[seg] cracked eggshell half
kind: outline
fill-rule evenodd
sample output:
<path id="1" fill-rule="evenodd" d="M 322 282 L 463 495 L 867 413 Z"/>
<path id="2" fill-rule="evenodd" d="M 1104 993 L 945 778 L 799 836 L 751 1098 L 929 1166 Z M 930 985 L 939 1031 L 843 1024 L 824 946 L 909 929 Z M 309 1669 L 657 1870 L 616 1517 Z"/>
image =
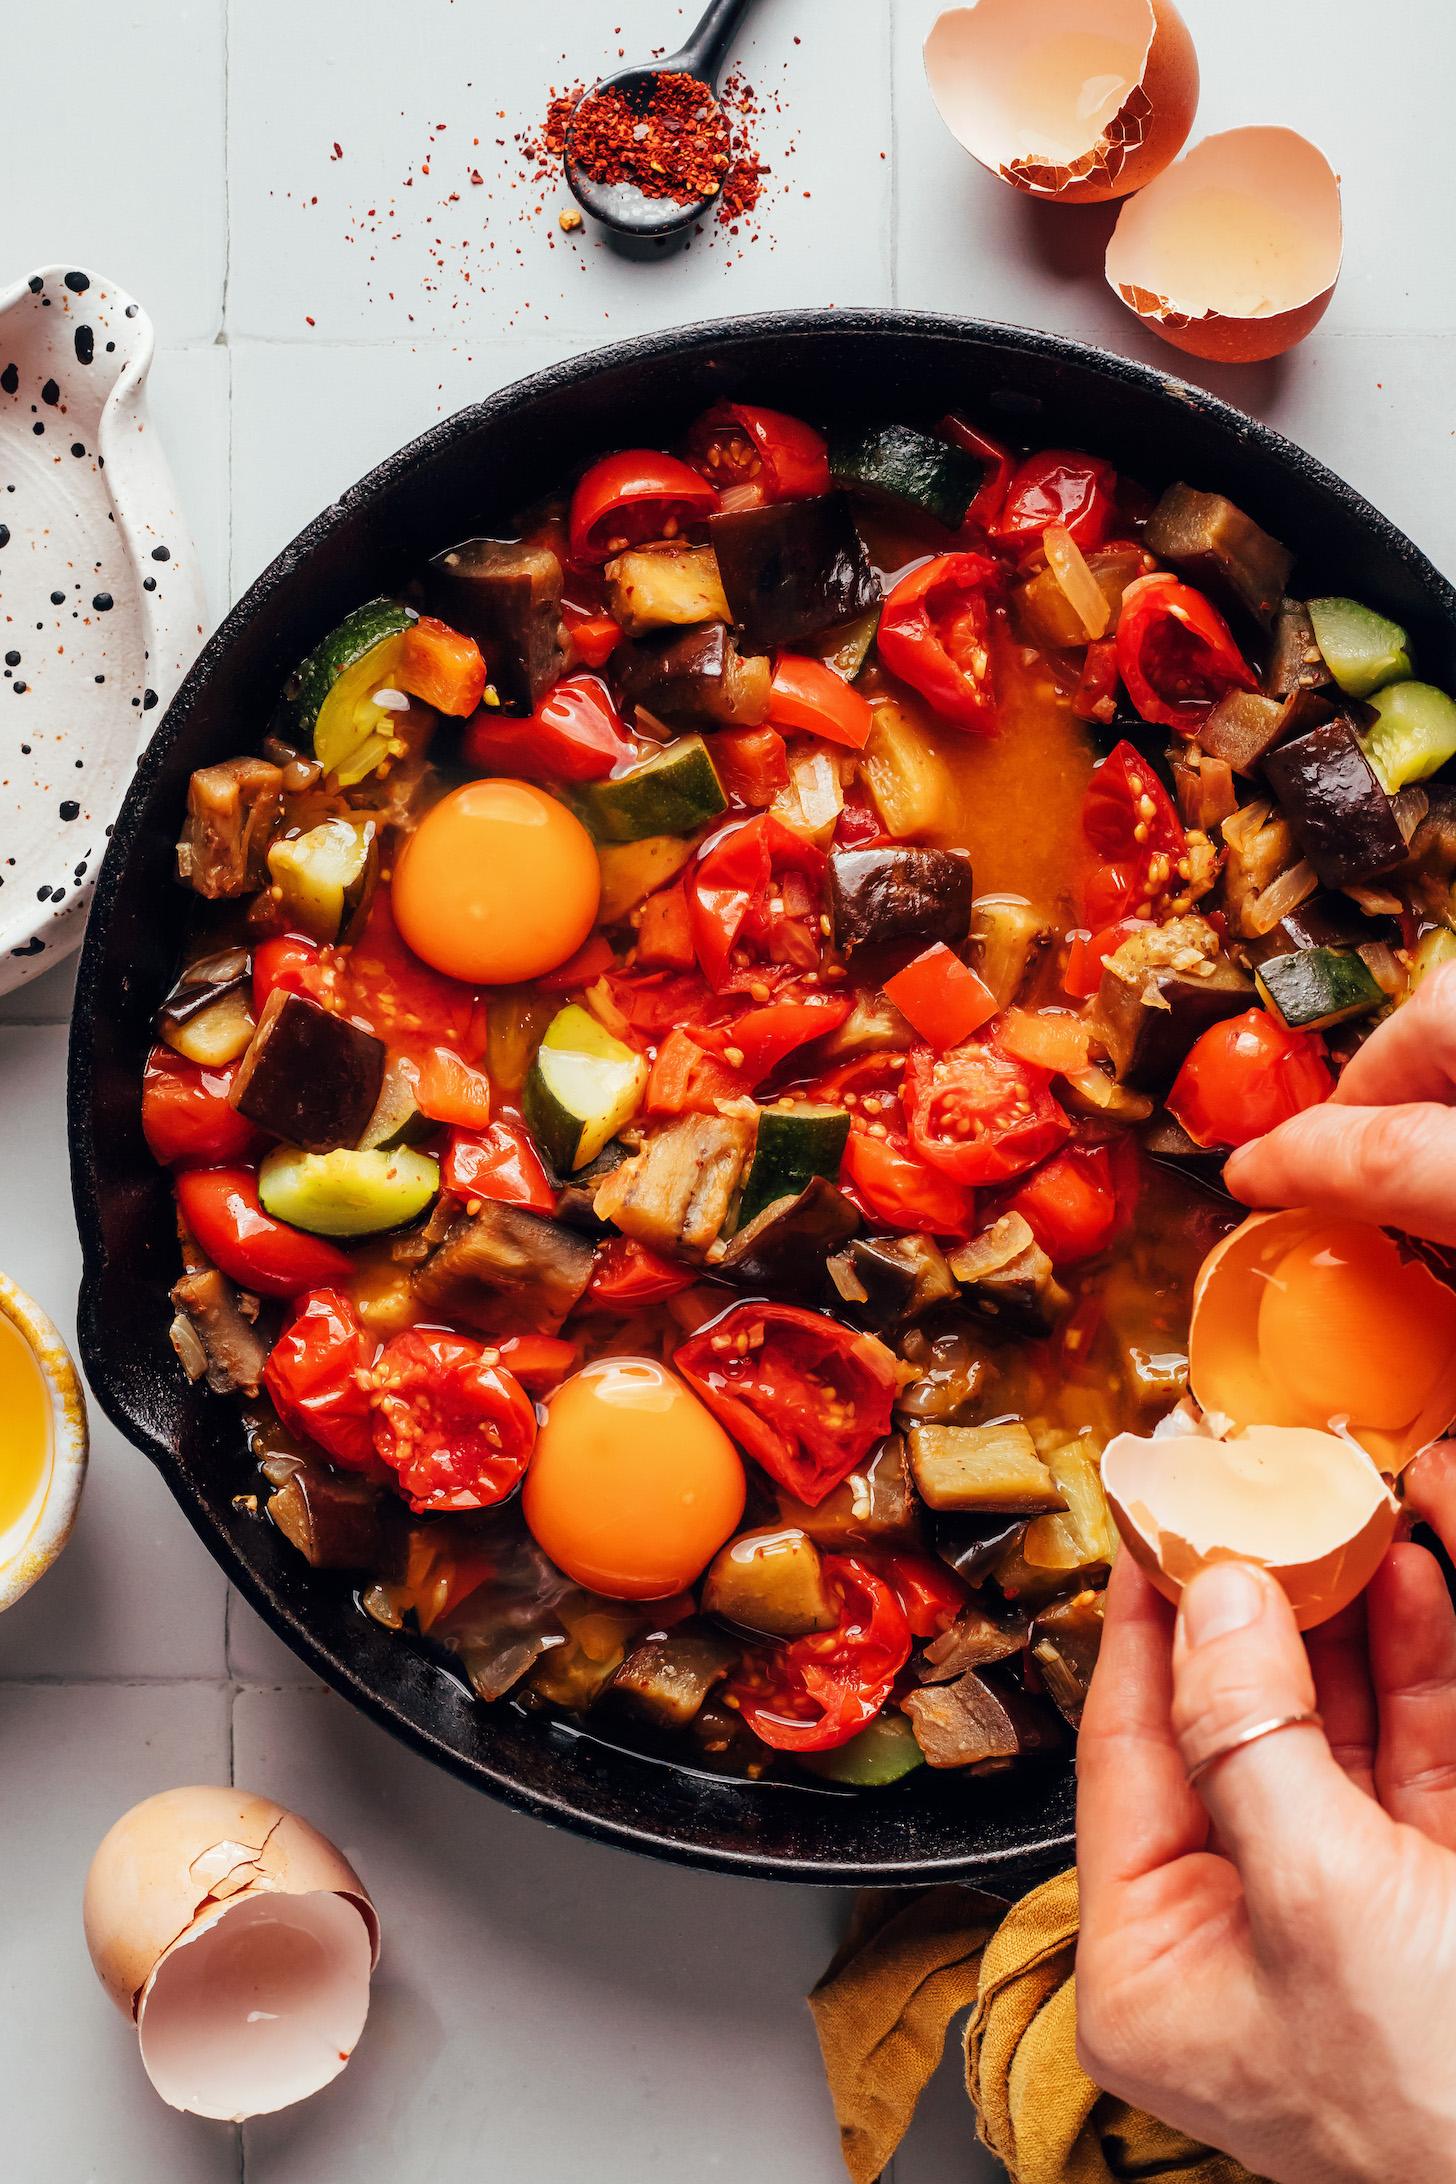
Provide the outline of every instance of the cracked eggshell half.
<path id="1" fill-rule="evenodd" d="M 1373 1462 L 1357 1444 L 1334 1434 L 1305 1427 L 1255 1425 L 1224 1440 L 1202 1431 L 1151 1438 L 1117 1435 L 1102 1456 L 1103 1484 L 1122 1539 L 1160 1592 L 1176 1604 L 1184 1584 L 1212 1562 L 1235 1559 L 1259 1563 L 1282 1585 L 1302 1630 L 1324 1622 L 1356 1598 L 1372 1578 L 1395 1534 L 1399 1507 Z"/>
<path id="2" fill-rule="evenodd" d="M 1374 1226 L 1297 1209 L 1251 1216 L 1209 1253 L 1195 1283 L 1189 1343 L 1190 1390 L 1204 1411 L 1242 1426 L 1308 1427 L 1349 1432 L 1383 1472 L 1394 1477 L 1456 1418 L 1456 1294 L 1417 1257 Z"/>
<path id="3" fill-rule="evenodd" d="M 1035 197 L 1066 204 L 1103 202 L 1142 188 L 1173 161 L 1189 133 L 1198 104 L 1199 70 L 1190 34 L 1170 0 L 977 0 L 977 5 L 946 10 L 934 22 L 924 47 L 927 81 L 939 114 L 964 148 L 999 178 Z"/>
<path id="4" fill-rule="evenodd" d="M 363 2029 L 379 1942 L 378 1920 L 364 1885 L 341 1854 L 305 1821 L 269 1799 L 239 1790 L 203 1786 L 166 1791 L 136 1806 L 116 1823 L 97 1851 L 86 1882 L 83 1919 L 93 1966 L 115 2005 L 136 2023 L 143 2063 L 157 2091 L 175 2108 L 229 2121 L 274 2111 L 319 2090 L 343 2069 Z"/>
<path id="5" fill-rule="evenodd" d="M 1341 268 L 1342 230 L 1339 181 L 1319 148 L 1295 132 L 1283 127 L 1248 127 L 1206 137 L 1122 209 L 1106 252 L 1106 277 L 1123 302 L 1162 338 L 1188 353 L 1223 362 L 1259 361 L 1281 354 L 1304 338 L 1324 315 Z"/>

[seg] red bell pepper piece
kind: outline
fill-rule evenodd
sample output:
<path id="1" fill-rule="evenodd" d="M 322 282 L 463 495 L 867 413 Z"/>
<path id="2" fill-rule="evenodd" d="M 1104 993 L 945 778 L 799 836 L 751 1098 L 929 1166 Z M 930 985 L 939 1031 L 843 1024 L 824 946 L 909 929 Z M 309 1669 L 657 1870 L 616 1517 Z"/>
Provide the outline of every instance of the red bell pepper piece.
<path id="1" fill-rule="evenodd" d="M 783 737 L 769 726 L 759 728 L 720 731 L 712 737 L 712 760 L 725 793 L 733 805 L 765 810 L 788 785 L 787 753 Z"/>
<path id="2" fill-rule="evenodd" d="M 1232 689 L 1257 690 L 1259 681 L 1242 656 L 1227 624 L 1205 595 L 1164 570 L 1135 580 L 1124 592 L 1116 634 L 1118 671 L 1134 705 L 1143 719 L 1190 735 L 1203 725 L 1215 703 Z"/>
<path id="3" fill-rule="evenodd" d="M 674 458 L 654 450 L 636 449 L 607 456 L 588 468 L 574 490 L 569 521 L 571 557 L 579 563 L 602 563 L 634 544 L 676 536 L 684 524 L 701 522 L 719 509 L 718 493 L 696 471 Z"/>
<path id="4" fill-rule="evenodd" d="M 688 882 L 688 905 L 696 954 L 709 983 L 718 991 L 727 983 L 735 946 L 802 969 L 816 967 L 819 959 L 818 915 L 825 874 L 824 854 L 768 812 L 741 826 L 720 834 L 705 846 Z M 798 875 L 802 905 L 789 884 Z M 770 881 L 779 881 L 779 892 L 771 892 Z"/>
<path id="5" fill-rule="evenodd" d="M 443 1187 L 463 1200 L 486 1199 L 525 1207 L 544 1214 L 554 1213 L 557 1193 L 548 1177 L 527 1127 L 513 1116 L 501 1115 L 480 1131 L 452 1130 L 440 1173 Z"/>
<path id="6" fill-rule="evenodd" d="M 926 1638 L 942 1634 L 954 1623 L 970 1596 L 970 1587 L 938 1556 L 906 1549 L 878 1558 L 878 1570 L 898 1600 L 912 1636 Z"/>
<path id="7" fill-rule="evenodd" d="M 1076 931 L 1069 935 L 1070 947 L 1067 967 L 1062 980 L 1063 990 L 1075 998 L 1087 999 L 1098 991 L 1106 958 L 1137 930 L 1151 929 L 1152 920 L 1134 919 L 1123 920 L 1096 933 Z"/>
<path id="8" fill-rule="evenodd" d="M 480 704 L 487 680 L 486 664 L 476 641 L 432 617 L 421 617 L 404 634 L 402 661 L 395 674 L 400 687 L 437 710 L 451 716 L 468 716 Z"/>
<path id="9" fill-rule="evenodd" d="M 685 1291 L 698 1279 L 695 1269 L 664 1258 L 636 1240 L 616 1236 L 600 1247 L 588 1292 L 595 1304 L 627 1313 Z"/>
<path id="10" fill-rule="evenodd" d="M 560 993 L 582 988 L 590 984 L 616 961 L 615 952 L 603 933 L 594 933 L 575 954 L 553 970 L 538 976 L 535 982 L 538 991 L 545 993 Z"/>
<path id="11" fill-rule="evenodd" d="M 959 416 L 949 413 L 938 426 L 941 437 L 980 460 L 986 467 L 983 481 L 963 521 L 962 531 L 991 532 L 1000 513 L 1016 466 L 1016 458 L 998 441 L 980 432 Z"/>
<path id="12" fill-rule="evenodd" d="M 980 978 L 944 943 L 935 943 L 884 984 L 883 991 L 922 1037 L 937 1050 L 955 1046 L 997 1012 L 997 1000 Z"/>
<path id="13" fill-rule="evenodd" d="M 575 1345 L 565 1339 L 534 1333 L 526 1333 L 499 1340 L 491 1345 L 498 1351 L 501 1365 L 518 1381 L 535 1395 L 553 1387 L 574 1370 L 577 1354 Z"/>
<path id="14" fill-rule="evenodd" d="M 467 763 L 484 771 L 526 779 L 586 781 L 607 777 L 616 765 L 629 763 L 637 756 L 606 685 L 596 677 L 577 675 L 558 682 L 527 719 L 504 717 L 492 711 L 481 711 L 469 724 L 462 739 L 462 754 Z"/>
<path id="15" fill-rule="evenodd" d="M 680 879 L 674 885 L 651 895 L 643 906 L 637 933 L 637 962 L 650 967 L 689 971 L 696 961 L 684 881 Z"/>
<path id="16" fill-rule="evenodd" d="M 223 1272 L 254 1294 L 290 1299 L 311 1288 L 347 1283 L 354 1271 L 350 1259 L 326 1240 L 282 1223 L 264 1212 L 259 1201 L 256 1170 L 241 1165 L 187 1170 L 177 1176 L 175 1186 L 183 1217 L 201 1249 Z"/>
<path id="17" fill-rule="evenodd" d="M 778 655 L 772 684 L 768 720 L 773 726 L 789 731 L 815 735 L 856 750 L 863 748 L 873 725 L 872 709 L 862 695 L 832 668 L 820 661 L 786 653 Z"/>
<path id="18" fill-rule="evenodd" d="M 1110 1243 L 1118 1227 L 1119 1213 L 1110 1154 L 1106 1146 L 1068 1145 L 1024 1180 L 999 1209 L 1021 1214 L 1057 1270 L 1095 1255 Z"/>
<path id="19" fill-rule="evenodd" d="M 1077 718 L 1106 725 L 1115 717 L 1117 702 L 1118 669 L 1116 640 L 1104 640 L 1088 644 L 1078 685 L 1071 699 L 1071 710 Z"/>
<path id="20" fill-rule="evenodd" d="M 709 1051 L 684 1029 L 673 1029 L 659 1049 L 651 1070 L 644 1098 L 644 1111 L 650 1115 L 675 1115 L 687 1112 L 715 1113 L 718 1100 L 743 1097 L 751 1081 L 715 1052 Z"/>
<path id="21" fill-rule="evenodd" d="M 562 615 L 577 655 L 582 664 L 591 669 L 601 669 L 622 638 L 622 630 L 616 620 L 604 612 L 590 613 L 563 600 Z"/>
<path id="22" fill-rule="evenodd" d="M 981 553 L 957 553 L 940 556 L 912 571 L 893 589 L 883 607 L 877 640 L 883 665 L 922 694 L 945 719 L 970 733 L 997 734 L 995 689 L 990 652 L 990 615 L 987 592 L 1000 581 L 997 565 Z"/>

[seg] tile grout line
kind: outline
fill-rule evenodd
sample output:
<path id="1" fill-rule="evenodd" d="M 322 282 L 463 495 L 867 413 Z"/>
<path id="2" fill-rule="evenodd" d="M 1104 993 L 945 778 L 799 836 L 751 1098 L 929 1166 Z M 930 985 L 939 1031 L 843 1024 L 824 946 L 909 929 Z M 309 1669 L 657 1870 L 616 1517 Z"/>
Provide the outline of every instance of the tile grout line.
<path id="1" fill-rule="evenodd" d="M 903 11 L 903 0 L 897 0 L 886 15 L 889 50 L 888 74 L 890 187 L 889 200 L 890 233 L 889 266 L 891 307 L 899 307 L 899 208 L 900 189 L 898 148 L 899 137 L 895 87 L 899 26 Z"/>
<path id="2" fill-rule="evenodd" d="M 227 496 L 227 544 L 224 582 L 226 597 L 213 605 L 218 622 L 230 611 L 234 596 L 235 538 L 234 448 L 235 429 L 234 404 L 229 335 L 230 280 L 231 276 L 230 64 L 231 0 L 223 0 L 222 31 L 223 80 L 222 85 L 223 220 L 223 271 L 220 325 L 217 340 L 227 354 L 226 385 L 227 446 L 226 451 Z"/>

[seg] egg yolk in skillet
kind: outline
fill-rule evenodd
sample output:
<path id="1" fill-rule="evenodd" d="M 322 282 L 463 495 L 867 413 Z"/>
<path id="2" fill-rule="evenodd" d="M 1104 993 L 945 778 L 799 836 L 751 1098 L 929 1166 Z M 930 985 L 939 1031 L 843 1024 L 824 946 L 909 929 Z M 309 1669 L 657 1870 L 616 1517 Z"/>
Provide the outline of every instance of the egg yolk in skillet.
<path id="1" fill-rule="evenodd" d="M 427 814 L 397 860 L 392 883 L 392 906 L 396 924 L 408 947 L 435 969 L 474 985 L 527 981 L 559 966 L 579 949 L 592 929 L 600 901 L 600 868 L 589 834 L 571 812 L 539 788 L 519 780 L 489 779 L 471 782 L 449 794 Z"/>
<path id="2" fill-rule="evenodd" d="M 567 1380 L 550 1400 L 525 1479 L 523 1508 L 528 1527 L 551 1560 L 579 1583 L 608 1597 L 651 1600 L 678 1593 L 696 1578 L 736 1526 L 744 1507 L 746 1484 L 742 1463 L 728 1435 L 691 1390 L 653 1358 L 627 1357 L 598 1360 Z"/>

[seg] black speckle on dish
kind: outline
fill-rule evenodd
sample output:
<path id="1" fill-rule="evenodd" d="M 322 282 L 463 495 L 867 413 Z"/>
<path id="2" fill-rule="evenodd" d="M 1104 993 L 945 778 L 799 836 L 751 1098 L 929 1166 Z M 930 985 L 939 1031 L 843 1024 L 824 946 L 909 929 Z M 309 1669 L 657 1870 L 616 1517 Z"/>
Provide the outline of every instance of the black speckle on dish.
<path id="1" fill-rule="evenodd" d="M 107 341 L 106 348 L 107 353 L 114 353 L 116 345 L 114 341 Z"/>
<path id="2" fill-rule="evenodd" d="M 112 595 L 107 592 L 99 592 L 93 597 L 92 604 L 94 609 L 98 612 L 110 611 L 114 604 Z"/>
<path id="3" fill-rule="evenodd" d="M 158 695 L 154 690 L 149 688 L 144 690 L 143 703 L 143 710 L 149 710 L 155 708 L 159 702 Z"/>
<path id="4" fill-rule="evenodd" d="M 83 879 L 87 872 L 88 868 L 87 863 L 83 862 L 75 866 L 74 878 L 77 885 Z"/>
<path id="5" fill-rule="evenodd" d="M 89 366 L 94 360 L 94 330 L 90 325 L 82 324 L 76 327 L 74 333 L 74 348 L 77 361 L 84 366 Z"/>
<path id="6" fill-rule="evenodd" d="M 19 391 L 19 378 L 17 365 L 12 361 L 0 373 L 0 387 L 6 394 L 13 395 Z"/>
<path id="7" fill-rule="evenodd" d="M 51 307 L 51 299 L 48 297 L 42 297 L 42 307 L 47 308 Z"/>
<path id="8" fill-rule="evenodd" d="M 64 285 L 74 293 L 79 294 L 86 292 L 90 286 L 89 277 L 81 271 L 73 270 L 66 273 L 64 277 Z"/>
<path id="9" fill-rule="evenodd" d="M 32 276 L 28 284 L 31 293 L 38 294 L 42 291 L 44 284 L 43 278 L 39 276 Z"/>
<path id="10" fill-rule="evenodd" d="M 65 892 L 64 888 L 58 887 L 54 890 L 52 899 L 53 905 L 61 902 L 64 897 Z"/>
<path id="11" fill-rule="evenodd" d="M 37 891 L 37 899 L 41 901 L 47 901 L 51 898 L 52 888 L 48 885 L 43 885 Z"/>
<path id="12" fill-rule="evenodd" d="M 0 548 L 3 548 L 9 541 L 10 534 L 8 526 L 0 523 Z"/>
<path id="13" fill-rule="evenodd" d="M 86 450 L 83 443 L 78 442 L 73 444 L 71 450 L 73 457 L 79 458 L 84 457 Z"/>
<path id="14" fill-rule="evenodd" d="M 31 755 L 32 746 L 23 744 L 20 746 L 22 755 Z"/>
<path id="15" fill-rule="evenodd" d="M 48 379 L 43 386 L 41 392 L 43 402 L 50 406 L 55 406 L 59 403 L 60 391 L 58 384 L 54 379 Z"/>
<path id="16" fill-rule="evenodd" d="M 78 801 L 68 799 L 61 802 L 59 806 L 59 816 L 64 821 L 72 821 L 80 815 L 80 806 Z"/>
<path id="17" fill-rule="evenodd" d="M 13 957 L 28 957 L 36 955 L 44 951 L 45 943 L 36 935 L 26 944 L 10 951 Z"/>
<path id="18" fill-rule="evenodd" d="M 141 702 L 139 698 L 133 697 L 131 700 L 131 704 L 133 708 L 140 709 Z"/>
<path id="19" fill-rule="evenodd" d="M 18 680 L 12 684 L 13 691 L 18 694 L 23 693 L 27 690 L 28 686 L 24 681 Z"/>
<path id="20" fill-rule="evenodd" d="M 34 434 L 38 436 L 43 434 L 45 428 L 42 421 L 37 421 L 32 428 Z"/>
<path id="21" fill-rule="evenodd" d="M 18 650 L 12 649 L 5 653 L 5 663 L 9 666 L 13 667 L 21 664 L 22 655 Z"/>
<path id="22" fill-rule="evenodd" d="M 96 684 L 103 684 L 105 680 L 105 676 L 102 674 L 97 674 L 94 679 Z"/>
<path id="23" fill-rule="evenodd" d="M 65 604 L 65 593 L 58 591 L 53 591 L 50 595 L 51 604 Z"/>
<path id="24" fill-rule="evenodd" d="M 82 770 L 84 762 L 78 758 L 74 763 L 76 770 Z"/>
<path id="25" fill-rule="evenodd" d="M 135 303 L 131 303 L 126 306 L 125 311 L 125 315 L 129 320 L 138 315 L 139 306 Z"/>
<path id="26" fill-rule="evenodd" d="M 170 550 L 164 545 L 160 545 L 151 550 L 151 558 L 159 562 L 167 562 L 170 558 Z"/>
<path id="27" fill-rule="evenodd" d="M 143 589 L 150 592 L 155 590 L 157 585 L 157 581 L 155 577 L 149 576 L 143 579 Z"/>

